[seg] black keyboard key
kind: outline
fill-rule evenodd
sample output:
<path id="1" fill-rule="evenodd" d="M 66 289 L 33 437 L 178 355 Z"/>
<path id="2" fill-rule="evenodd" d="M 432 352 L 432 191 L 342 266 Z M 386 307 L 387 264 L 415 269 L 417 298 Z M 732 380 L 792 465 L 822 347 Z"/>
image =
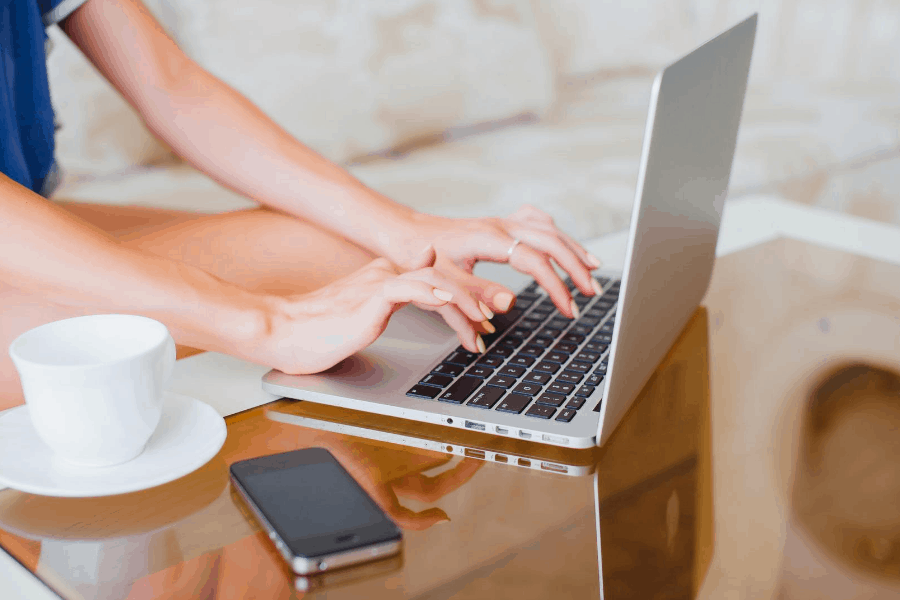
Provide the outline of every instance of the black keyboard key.
<path id="1" fill-rule="evenodd" d="M 526 367 L 516 366 L 509 364 L 501 368 L 498 373 L 502 375 L 506 375 L 511 377 L 518 378 L 522 376 L 526 371 Z"/>
<path id="2" fill-rule="evenodd" d="M 530 307 L 540 296 L 529 294 L 522 294 L 518 296 L 517 295 L 515 304 L 517 308 L 524 310 Z"/>
<path id="3" fill-rule="evenodd" d="M 517 326 L 510 331 L 510 335 L 523 340 L 528 338 L 534 333 L 533 329 L 524 328 L 524 327 Z"/>
<path id="4" fill-rule="evenodd" d="M 446 375 L 453 377 L 455 377 L 462 373 L 463 367 L 458 365 L 447 363 L 441 363 L 434 368 L 431 372 Z"/>
<path id="5" fill-rule="evenodd" d="M 601 322 L 601 318 L 593 316 L 583 315 L 575 324 L 588 327 L 593 329 Z"/>
<path id="6" fill-rule="evenodd" d="M 484 387 L 477 392 L 467 405 L 487 409 L 492 408 L 500 399 L 505 393 L 503 389 L 495 387 Z"/>
<path id="7" fill-rule="evenodd" d="M 455 364 L 463 366 L 467 366 L 474 362 L 478 356 L 478 354 L 467 351 L 460 351 L 456 350 L 442 362 Z"/>
<path id="8" fill-rule="evenodd" d="M 576 397 L 577 396 L 589 397 L 596 390 L 595 386 L 589 385 L 582 385 L 576 393 Z"/>
<path id="9" fill-rule="evenodd" d="M 573 297 L 573 300 L 580 309 L 589 304 L 593 297 L 588 297 L 582 296 L 579 292 L 579 294 Z"/>
<path id="10" fill-rule="evenodd" d="M 578 344 L 571 342 L 559 342 L 553 347 L 553 351 L 562 352 L 569 354 L 576 351 Z"/>
<path id="11" fill-rule="evenodd" d="M 504 388 L 508 388 L 515 384 L 517 378 L 504 375 L 497 375 L 487 381 L 487 385 L 492 386 Z"/>
<path id="12" fill-rule="evenodd" d="M 541 330 L 538 334 L 539 336 L 544 337 L 555 339 L 559 337 L 562 333 L 562 329 L 556 328 L 545 327 L 545 328 Z"/>
<path id="13" fill-rule="evenodd" d="M 557 421 L 564 422 L 570 422 L 574 417 L 577 414 L 575 410 L 568 408 L 564 408 L 559 414 L 556 418 Z"/>
<path id="14" fill-rule="evenodd" d="M 539 285 L 535 282 L 527 288 L 517 295 L 516 300 L 523 299 L 531 301 L 534 301 L 540 298 L 539 289 L 540 291 Z"/>
<path id="15" fill-rule="evenodd" d="M 575 384 L 565 382 L 557 380 L 548 387 L 548 391 L 557 394 L 568 395 L 572 393 L 576 387 Z"/>
<path id="16" fill-rule="evenodd" d="M 571 398 L 567 404 L 566 403 L 566 408 L 576 409 L 575 410 L 579 409 L 583 406 L 586 401 L 585 397 L 576 396 Z"/>
<path id="17" fill-rule="evenodd" d="M 600 364 L 594 372 L 594 373 L 603 375 L 607 372 L 608 366 L 608 365 L 605 360 L 604 361 L 600 363 Z"/>
<path id="18" fill-rule="evenodd" d="M 564 363 L 569 359 L 569 355 L 561 352 L 552 351 L 544 356 L 542 360 L 558 363 Z"/>
<path id="19" fill-rule="evenodd" d="M 609 343 L 611 343 L 611 334 L 605 333 L 601 333 L 596 336 L 592 339 L 595 341 Z"/>
<path id="20" fill-rule="evenodd" d="M 595 373 L 589 376 L 585 382 L 586 385 L 590 385 L 595 386 L 600 384 L 604 380 L 604 375 Z"/>
<path id="21" fill-rule="evenodd" d="M 535 358 L 531 356 L 521 354 L 517 354 L 517 355 L 509 359 L 508 364 L 518 366 L 528 367 L 535 363 Z"/>
<path id="22" fill-rule="evenodd" d="M 510 334 L 499 341 L 497 345 L 498 347 L 503 346 L 501 347 L 517 348 L 524 342 L 524 338 L 520 337 L 514 336 Z"/>
<path id="23" fill-rule="evenodd" d="M 532 400 L 531 396 L 526 396 L 514 393 L 510 393 L 504 398 L 497 407 L 496 410 L 503 412 L 517 413 L 521 413 Z"/>
<path id="24" fill-rule="evenodd" d="M 544 353 L 544 348 L 533 344 L 529 344 L 521 349 L 520 352 L 521 355 L 536 357 Z"/>
<path id="25" fill-rule="evenodd" d="M 516 349 L 505 346 L 494 346 L 488 351 L 492 354 L 500 356 L 505 358 L 510 356 L 515 353 Z"/>
<path id="26" fill-rule="evenodd" d="M 589 340 L 585 345 L 583 349 L 592 352 L 597 352 L 602 354 L 608 347 L 607 343 L 594 340 Z"/>
<path id="27" fill-rule="evenodd" d="M 564 371 L 564 372 L 557 376 L 557 381 L 562 381 L 568 383 L 579 383 L 583 379 L 583 375 L 580 373 L 568 371 Z"/>
<path id="28" fill-rule="evenodd" d="M 477 364 L 489 366 L 495 368 L 500 366 L 504 361 L 504 357 L 491 354 L 487 354 L 480 359 Z"/>
<path id="29" fill-rule="evenodd" d="M 537 404 L 530 408 L 525 414 L 528 416 L 544 419 L 550 419 L 556 413 L 556 409 L 551 407 Z"/>
<path id="30" fill-rule="evenodd" d="M 564 329 L 571 324 L 571 320 L 563 317 L 557 317 L 547 322 L 547 327 L 555 329 Z"/>
<path id="31" fill-rule="evenodd" d="M 576 334 L 585 336 L 590 335 L 593 331 L 593 327 L 585 325 L 576 324 L 569 329 L 569 334 Z"/>
<path id="32" fill-rule="evenodd" d="M 441 388 L 425 385 L 416 385 L 407 392 L 406 396 L 418 397 L 422 398 L 433 399 L 441 392 Z"/>
<path id="33" fill-rule="evenodd" d="M 567 277 L 563 281 L 567 288 L 571 291 L 576 289 L 576 285 L 575 284 L 571 279 Z"/>
<path id="34" fill-rule="evenodd" d="M 550 406 L 557 407 L 561 406 L 565 401 L 566 397 L 562 395 L 553 393 L 544 393 L 538 398 L 536 402 L 540 404 L 545 404 Z"/>
<path id="35" fill-rule="evenodd" d="M 471 368 L 467 371 L 466 375 L 473 376 L 481 378 L 485 378 L 490 377 L 493 373 L 494 369 L 486 365 L 479 365 L 477 364 Z"/>
<path id="36" fill-rule="evenodd" d="M 580 344 L 585 338 L 585 336 L 580 334 L 574 333 L 568 333 L 562 337 L 562 341 L 566 341 L 575 343 Z"/>
<path id="37" fill-rule="evenodd" d="M 443 375 L 432 373 L 426 376 L 418 382 L 421 384 L 436 386 L 442 388 L 448 386 L 452 382 L 453 378 L 447 375 Z"/>
<path id="38" fill-rule="evenodd" d="M 519 308 L 513 308 L 506 313 L 498 313 L 491 321 L 492 324 L 496 329 L 498 333 L 502 333 L 509 329 L 516 320 L 521 317 L 524 311 Z"/>
<path id="39" fill-rule="evenodd" d="M 474 377 L 464 376 L 455 382 L 440 396 L 439 400 L 447 402 L 451 402 L 457 404 L 461 404 L 466 401 L 473 392 L 484 383 L 482 379 Z"/>
<path id="40" fill-rule="evenodd" d="M 550 338 L 544 337 L 535 337 L 530 340 L 529 343 L 530 346 L 538 346 L 536 347 L 546 348 L 553 344 L 554 340 Z"/>
<path id="41" fill-rule="evenodd" d="M 558 363 L 555 363 L 546 361 L 542 361 L 534 366 L 533 370 L 542 372 L 551 373 L 555 373 L 559 370 L 560 366 Z"/>
<path id="42" fill-rule="evenodd" d="M 549 382 L 552 376 L 550 374 L 532 371 L 525 376 L 525 380 L 535 382 L 544 385 Z"/>
<path id="43" fill-rule="evenodd" d="M 573 361 L 566 366 L 566 370 L 584 374 L 589 372 L 592 369 L 593 365 L 589 363 L 585 363 L 581 362 Z"/>
<path id="44" fill-rule="evenodd" d="M 598 361 L 601 357 L 601 353 L 597 352 L 591 352 L 582 352 L 575 356 L 575 360 L 576 360 L 588 363 L 594 363 Z"/>
<path id="45" fill-rule="evenodd" d="M 537 394 L 541 391 L 542 385 L 532 382 L 527 382 L 527 381 L 519 384 L 511 391 L 525 395 L 532 396 Z"/>
<path id="46" fill-rule="evenodd" d="M 539 292 L 540 288 L 539 284 L 535 281 L 530 284 L 523 290 L 522 294 L 536 294 Z"/>
<path id="47" fill-rule="evenodd" d="M 543 319 L 527 318 L 521 321 L 520 320 L 518 327 L 528 331 L 533 331 L 541 327 Z"/>
<path id="48" fill-rule="evenodd" d="M 585 312 L 584 316 L 588 318 L 595 318 L 601 320 L 605 316 L 610 307 L 602 306 L 598 303 L 593 306 L 592 308 Z"/>

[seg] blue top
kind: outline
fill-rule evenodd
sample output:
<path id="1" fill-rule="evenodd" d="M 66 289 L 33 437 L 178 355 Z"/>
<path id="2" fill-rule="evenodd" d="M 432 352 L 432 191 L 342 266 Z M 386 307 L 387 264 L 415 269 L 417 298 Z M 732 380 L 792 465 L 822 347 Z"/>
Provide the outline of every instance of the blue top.
<path id="1" fill-rule="evenodd" d="M 12 179 L 38 193 L 47 193 L 45 186 L 54 167 L 54 120 L 50 97 L 47 73 L 45 45 L 46 35 L 44 27 L 61 21 L 86 0 L 0 0 L 0 171 Z"/>

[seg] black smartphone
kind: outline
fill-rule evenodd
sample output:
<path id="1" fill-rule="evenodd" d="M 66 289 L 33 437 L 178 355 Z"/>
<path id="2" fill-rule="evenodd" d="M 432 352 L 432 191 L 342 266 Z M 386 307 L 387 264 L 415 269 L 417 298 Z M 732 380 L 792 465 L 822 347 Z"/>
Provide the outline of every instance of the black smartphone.
<path id="1" fill-rule="evenodd" d="M 236 462 L 230 468 L 232 483 L 281 554 L 297 574 L 317 573 L 362 562 L 389 557 L 400 552 L 402 535 L 400 530 L 328 451 L 321 448 L 309 448 Z"/>

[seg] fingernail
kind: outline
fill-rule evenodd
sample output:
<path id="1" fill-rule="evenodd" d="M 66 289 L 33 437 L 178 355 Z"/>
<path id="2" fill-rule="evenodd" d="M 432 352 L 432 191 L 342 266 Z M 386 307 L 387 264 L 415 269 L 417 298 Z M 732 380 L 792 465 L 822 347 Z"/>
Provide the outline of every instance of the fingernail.
<path id="1" fill-rule="evenodd" d="M 495 315 L 494 314 L 487 305 L 480 301 L 479 302 L 479 307 L 481 311 L 488 320 L 492 319 Z"/>
<path id="2" fill-rule="evenodd" d="M 508 311 L 511 307 L 514 301 L 514 297 L 511 293 L 507 292 L 500 292 L 494 296 L 494 302 L 497 307 L 503 312 Z"/>
<path id="3" fill-rule="evenodd" d="M 433 288 L 433 295 L 437 298 L 444 301 L 448 302 L 452 300 L 453 294 L 447 291 L 437 288 Z"/>
<path id="4" fill-rule="evenodd" d="M 592 278 L 591 281 L 591 286 L 593 290 L 596 295 L 600 295 L 602 293 L 602 289 L 599 283 L 596 279 L 597 278 Z"/>
<path id="5" fill-rule="evenodd" d="M 476 345 L 480 353 L 482 353 L 482 354 L 486 352 L 486 347 L 481 335 L 477 335 L 476 338 Z"/>
<path id="6" fill-rule="evenodd" d="M 594 268 L 598 268 L 602 266 L 602 263 L 597 257 L 590 253 L 588 253 L 587 258 L 589 262 Z"/>
<path id="7" fill-rule="evenodd" d="M 578 307 L 574 300 L 572 300 L 571 303 L 570 308 L 571 306 L 571 311 L 575 317 L 572 318 L 576 319 L 580 318 L 580 312 Z"/>
<path id="8" fill-rule="evenodd" d="M 496 328 L 488 321 L 486 320 L 481 323 L 481 324 L 484 329 L 489 333 L 491 334 L 496 332 Z"/>

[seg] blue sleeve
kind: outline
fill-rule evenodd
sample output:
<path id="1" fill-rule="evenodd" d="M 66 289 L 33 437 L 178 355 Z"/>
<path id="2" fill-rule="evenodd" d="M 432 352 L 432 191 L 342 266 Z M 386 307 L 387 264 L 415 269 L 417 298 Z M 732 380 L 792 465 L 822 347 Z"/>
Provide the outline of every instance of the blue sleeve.
<path id="1" fill-rule="evenodd" d="M 37 0 L 43 23 L 45 27 L 58 23 L 67 17 L 88 0 Z"/>

